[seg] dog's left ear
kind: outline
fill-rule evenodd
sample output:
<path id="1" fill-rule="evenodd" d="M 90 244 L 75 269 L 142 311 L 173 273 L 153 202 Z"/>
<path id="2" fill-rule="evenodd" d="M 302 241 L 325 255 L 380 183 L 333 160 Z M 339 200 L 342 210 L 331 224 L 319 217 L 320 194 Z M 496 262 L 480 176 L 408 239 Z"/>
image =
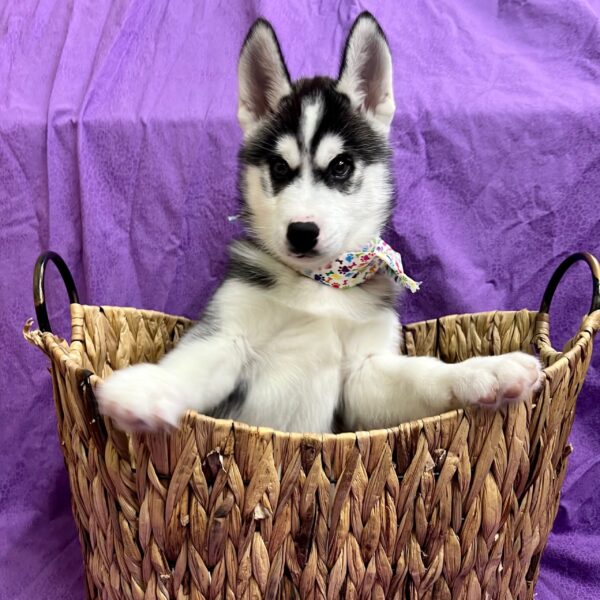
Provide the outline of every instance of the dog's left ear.
<path id="1" fill-rule="evenodd" d="M 280 100 L 292 91 L 289 74 L 282 55 L 279 43 L 274 30 L 270 23 L 264 19 L 260 18 L 254 24 L 250 30 L 243 45 L 238 66 L 239 93 L 238 114 L 238 119 L 245 135 L 251 132 L 264 117 L 275 110 Z"/>
<path id="2" fill-rule="evenodd" d="M 380 128 L 388 133 L 395 109 L 393 93 L 392 61 L 389 47 L 383 31 L 373 15 L 364 11 L 358 17 L 353 25 L 346 42 L 336 89 L 349 97 L 353 106 L 362 111 Z"/>

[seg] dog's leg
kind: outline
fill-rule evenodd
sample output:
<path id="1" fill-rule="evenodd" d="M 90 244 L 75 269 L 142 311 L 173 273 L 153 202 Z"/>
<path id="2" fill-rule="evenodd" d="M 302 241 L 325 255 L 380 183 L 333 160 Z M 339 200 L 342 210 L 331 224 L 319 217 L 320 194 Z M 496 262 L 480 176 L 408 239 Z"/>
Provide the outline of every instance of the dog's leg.
<path id="1" fill-rule="evenodd" d="M 408 357 L 394 353 L 398 340 L 396 335 L 390 335 L 389 322 L 378 329 L 378 325 L 371 324 L 353 336 L 354 356 L 347 361 L 344 390 L 344 405 L 345 423 L 347 427 L 367 429 L 390 426 L 415 419 L 439 414 L 456 408 L 474 405 L 496 408 L 510 402 L 517 402 L 527 399 L 539 384 L 541 377 L 541 366 L 536 358 L 520 351 L 494 357 L 477 357 L 455 364 L 447 364 L 432 357 Z"/>
<path id="2" fill-rule="evenodd" d="M 157 364 L 140 364 L 116 372 L 103 383 L 96 391 L 101 412 L 112 418 L 124 430 L 151 430 L 176 426 L 188 408 L 207 412 L 228 397 L 235 388 L 247 355 L 246 343 L 242 337 L 217 333 L 207 337 L 195 336 L 193 330 L 182 340 L 180 344 Z"/>

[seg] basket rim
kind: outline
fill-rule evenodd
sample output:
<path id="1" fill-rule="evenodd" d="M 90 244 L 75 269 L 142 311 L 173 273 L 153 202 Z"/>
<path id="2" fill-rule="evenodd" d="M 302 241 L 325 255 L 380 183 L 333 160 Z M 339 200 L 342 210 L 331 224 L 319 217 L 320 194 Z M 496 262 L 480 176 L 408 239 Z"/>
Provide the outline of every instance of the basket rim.
<path id="1" fill-rule="evenodd" d="M 317 440 L 323 443 L 334 440 L 351 439 L 356 440 L 362 437 L 397 437 L 401 429 L 411 429 L 415 428 L 422 429 L 429 425 L 441 424 L 448 421 L 458 421 L 469 412 L 462 408 L 445 412 L 438 415 L 411 420 L 388 428 L 358 430 L 338 433 L 295 432 L 289 432 L 261 426 L 254 426 L 237 420 L 215 418 L 201 413 L 195 410 L 188 410 L 180 424 L 180 428 L 188 420 L 194 423 L 198 422 L 209 423 L 222 429 L 227 428 L 241 434 L 255 434 L 264 439 L 268 437 L 293 440 Z"/>
<path id="2" fill-rule="evenodd" d="M 468 407 L 450 410 L 440 414 L 404 422 L 392 427 L 336 433 L 298 432 L 288 432 L 260 426 L 255 426 L 237 420 L 215 418 L 201 413 L 195 410 L 188 410 L 180 422 L 180 429 L 187 422 L 203 422 L 223 430 L 227 429 L 242 434 L 258 435 L 261 439 L 317 440 L 323 443 L 344 438 L 358 440 L 362 437 L 396 437 L 402 429 L 408 428 L 421 430 L 429 425 L 439 425 L 448 421 L 456 421 L 469 416 L 472 411 L 487 410 Z M 68 341 L 53 333 L 36 330 L 31 331 L 31 319 L 24 328 L 25 337 L 50 355 L 58 351 L 61 355 L 61 362 L 63 366 L 81 373 L 84 369 L 79 359 L 78 345 L 85 345 L 79 340 Z M 141 309 L 127 306 L 99 305 L 71 303 L 71 309 L 109 309 L 136 313 L 142 316 L 168 318 L 191 324 L 194 320 L 184 316 L 176 315 L 152 309 Z M 523 311 L 538 316 L 542 313 L 529 309 L 519 310 L 495 310 L 470 313 L 457 313 L 410 323 L 402 324 L 403 330 L 428 322 L 440 322 L 462 317 L 473 317 L 505 313 L 516 314 Z M 584 318 L 573 339 L 577 340 L 584 334 L 597 329 L 594 325 L 600 323 L 600 311 L 596 311 Z M 564 361 L 570 361 L 576 349 L 575 345 L 551 364 L 544 365 L 542 370 L 546 378 L 551 377 Z M 93 373 L 88 377 L 93 389 L 104 380 L 98 374 Z M 528 402 L 535 402 L 542 389 L 532 395 Z M 132 435 L 146 435 L 140 432 L 133 432 Z M 588 342 L 593 342 L 593 336 L 588 336 Z M 592 327 L 588 322 L 593 319 Z"/>
<path id="3" fill-rule="evenodd" d="M 284 431 L 258 425 L 253 425 L 232 419 L 222 419 L 209 416 L 192 409 L 186 412 L 180 423 L 182 428 L 186 421 L 191 424 L 204 423 L 241 434 L 257 435 L 263 439 L 272 438 L 294 440 L 317 440 L 322 443 L 334 440 L 347 439 L 357 440 L 363 437 L 398 437 L 401 428 L 415 428 L 422 429 L 430 425 L 441 425 L 445 422 L 452 421 L 459 422 L 469 411 L 462 408 L 456 408 L 439 414 L 412 420 L 390 427 L 374 429 L 366 429 L 337 433 L 326 433 L 291 431 Z M 153 309 L 140 309 L 130 306 L 122 306 L 86 304 L 80 304 L 81 308 L 100 309 L 112 309 L 128 312 L 134 312 L 143 316 L 152 317 L 156 316 L 173 318 L 186 323 L 195 323 L 194 319 Z M 402 329 L 428 322 L 437 321 L 451 320 L 457 317 L 469 317 L 482 315 L 505 313 L 516 313 L 521 311 L 509 310 L 492 310 L 473 313 L 456 313 L 409 323 L 401 323 Z M 90 379 L 93 387 L 104 380 L 95 373 Z M 533 314 L 537 314 L 537 310 L 521 309 Z"/>
<path id="4" fill-rule="evenodd" d="M 476 317 L 490 314 L 517 313 L 525 311 L 532 314 L 540 314 L 538 310 L 526 308 L 520 309 L 495 309 L 484 311 L 478 311 L 470 313 L 453 313 L 445 314 L 440 316 L 407 323 L 401 323 L 403 328 L 416 325 L 423 323 L 449 319 L 460 317 Z M 71 306 L 79 306 L 83 308 L 113 309 L 125 311 L 133 311 L 144 314 L 165 316 L 171 318 L 192 323 L 196 323 L 195 319 L 181 315 L 166 312 L 154 309 L 138 308 L 130 306 L 119 306 L 107 304 L 100 304 L 72 303 Z"/>

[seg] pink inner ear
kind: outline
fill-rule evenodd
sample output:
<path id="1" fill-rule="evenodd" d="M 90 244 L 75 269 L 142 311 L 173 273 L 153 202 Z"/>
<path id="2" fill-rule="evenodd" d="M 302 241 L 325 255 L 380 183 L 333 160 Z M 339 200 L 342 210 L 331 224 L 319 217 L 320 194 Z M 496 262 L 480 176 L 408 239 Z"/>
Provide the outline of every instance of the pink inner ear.
<path id="1" fill-rule="evenodd" d="M 383 82 L 385 75 L 382 50 L 378 39 L 370 39 L 364 53 L 369 56 L 360 69 L 360 90 L 364 95 L 363 107 L 367 110 L 375 110 L 378 104 L 381 102 L 383 94 Z"/>
<path id="2" fill-rule="evenodd" d="M 274 84 L 267 74 L 264 61 L 264 51 L 256 46 L 249 51 L 250 55 L 248 58 L 249 70 L 247 84 L 247 89 L 249 96 L 250 106 L 247 106 L 258 119 L 263 116 L 269 111 L 268 96 Z"/>
<path id="3" fill-rule="evenodd" d="M 275 35 L 273 31 L 263 26 L 256 29 L 245 44 L 240 61 L 240 79 L 241 101 L 248 111 L 258 119 L 276 108 L 276 103 L 288 91 L 290 83 L 285 64 L 281 55 Z"/>

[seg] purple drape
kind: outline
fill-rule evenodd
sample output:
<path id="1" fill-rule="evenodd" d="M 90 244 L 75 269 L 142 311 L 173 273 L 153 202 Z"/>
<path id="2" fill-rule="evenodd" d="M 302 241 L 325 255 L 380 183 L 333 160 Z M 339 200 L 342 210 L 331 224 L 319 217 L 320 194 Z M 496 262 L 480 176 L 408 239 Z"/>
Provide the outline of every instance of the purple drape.
<path id="1" fill-rule="evenodd" d="M 195 316 L 219 284 L 226 261 L 226 243 L 237 230 L 225 217 L 236 211 L 236 152 L 241 138 L 236 121 L 236 59 L 246 29 L 259 14 L 273 20 L 292 75 L 336 74 L 342 43 L 354 17 L 364 8 L 372 10 L 387 31 L 394 57 L 397 112 L 392 131 L 398 199 L 390 242 L 400 246 L 408 273 L 424 282 L 420 294 L 404 299 L 405 321 L 458 312 L 537 307 L 552 269 L 571 251 L 586 249 L 600 255 L 600 49 L 600 5 L 597 0 L 374 1 L 316 1 L 118 0 L 112 1 L 10 0 L 0 7 L 0 599 L 82 599 L 82 567 L 56 428 L 46 359 L 22 340 L 20 329 L 32 313 L 31 272 L 37 254 L 48 247 L 60 252 L 71 266 L 83 300 L 91 304 L 130 305 Z M 579 402 L 572 440 L 574 446 L 557 521 L 543 562 L 538 598 L 600 598 L 600 499 L 596 491 L 600 475 L 600 362 L 595 359 Z M 567 277 L 553 308 L 553 335 L 559 345 L 575 329 L 590 300 L 589 276 L 582 265 Z M 55 277 L 49 283 L 50 316 L 60 333 L 66 334 L 66 297 Z"/>

